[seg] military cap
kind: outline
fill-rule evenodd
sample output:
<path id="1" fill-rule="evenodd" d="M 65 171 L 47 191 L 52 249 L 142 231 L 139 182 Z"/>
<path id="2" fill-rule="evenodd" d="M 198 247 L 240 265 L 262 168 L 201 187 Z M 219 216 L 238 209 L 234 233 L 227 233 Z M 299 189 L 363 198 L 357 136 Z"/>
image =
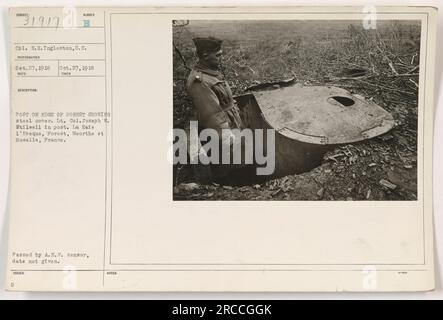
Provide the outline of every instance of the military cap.
<path id="1" fill-rule="evenodd" d="M 220 50 L 221 50 L 221 48 L 222 40 L 213 37 L 201 38 L 203 37 L 199 37 L 193 39 L 197 52 L 216 52 Z"/>

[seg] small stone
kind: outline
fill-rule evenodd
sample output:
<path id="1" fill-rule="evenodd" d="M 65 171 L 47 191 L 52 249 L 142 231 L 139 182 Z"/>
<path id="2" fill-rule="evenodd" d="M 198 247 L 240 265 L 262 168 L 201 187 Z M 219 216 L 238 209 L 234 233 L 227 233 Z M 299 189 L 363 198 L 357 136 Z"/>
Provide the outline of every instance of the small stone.
<path id="1" fill-rule="evenodd" d="M 414 167 L 411 165 L 404 165 L 404 168 L 408 169 L 412 169 Z"/>
<path id="2" fill-rule="evenodd" d="M 331 169 L 325 169 L 324 172 L 326 173 L 330 173 L 331 171 Z"/>
<path id="3" fill-rule="evenodd" d="M 223 186 L 223 189 L 230 190 L 234 189 L 233 188 L 232 186 Z"/>
<path id="4" fill-rule="evenodd" d="M 371 163 L 367 166 L 372 167 L 373 167 L 377 165 L 376 163 Z"/>
<path id="5" fill-rule="evenodd" d="M 369 198 L 371 194 L 371 189 L 369 189 L 366 194 L 366 199 L 370 199 Z"/>
<path id="6" fill-rule="evenodd" d="M 347 196 L 346 201 L 351 201 L 354 199 L 352 197 L 348 197 Z"/>
<path id="7" fill-rule="evenodd" d="M 381 185 L 387 188 L 392 190 L 396 189 L 397 186 L 389 181 L 384 179 L 382 179 L 379 181 L 380 185 Z"/>
<path id="8" fill-rule="evenodd" d="M 258 184 L 257 184 L 252 187 L 255 189 L 260 189 L 260 185 Z"/>
<path id="9" fill-rule="evenodd" d="M 321 198 L 323 197 L 324 193 L 324 188 L 323 187 L 321 188 L 317 191 L 317 195 Z"/>

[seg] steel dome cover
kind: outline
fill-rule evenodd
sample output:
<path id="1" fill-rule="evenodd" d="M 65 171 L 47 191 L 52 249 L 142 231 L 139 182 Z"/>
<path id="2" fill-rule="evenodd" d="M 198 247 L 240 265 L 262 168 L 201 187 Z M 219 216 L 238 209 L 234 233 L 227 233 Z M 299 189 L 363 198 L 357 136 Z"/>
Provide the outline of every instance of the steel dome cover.
<path id="1" fill-rule="evenodd" d="M 369 101 L 342 88 L 323 86 L 308 86 L 294 85 L 286 87 L 282 87 L 271 90 L 253 92 L 265 120 L 270 126 L 286 137 L 303 142 L 317 144 L 340 144 L 356 142 L 374 137 L 385 133 L 394 127 L 395 122 L 391 114 L 373 102 Z"/>

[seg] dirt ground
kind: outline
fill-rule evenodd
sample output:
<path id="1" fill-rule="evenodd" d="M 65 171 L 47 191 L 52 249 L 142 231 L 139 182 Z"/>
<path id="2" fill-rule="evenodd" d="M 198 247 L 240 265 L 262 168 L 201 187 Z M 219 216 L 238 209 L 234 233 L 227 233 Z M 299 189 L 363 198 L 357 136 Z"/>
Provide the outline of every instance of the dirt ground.
<path id="1" fill-rule="evenodd" d="M 174 127 L 182 129 L 193 114 L 193 107 L 184 90 L 184 82 L 191 66 L 196 62 L 192 40 L 196 36 L 215 36 L 224 39 L 223 72 L 235 94 L 241 94 L 248 86 L 295 77 L 297 83 L 305 85 L 323 85 L 340 87 L 376 103 L 392 114 L 396 122 L 395 128 L 381 136 L 358 143 L 339 146 L 325 155 L 321 165 L 308 172 L 291 175 L 263 182 L 240 186 L 225 185 L 214 183 L 198 184 L 189 165 L 175 165 L 174 170 L 174 187 L 173 194 L 175 200 L 415 200 L 417 196 L 417 115 L 420 31 L 419 23 L 397 21 L 379 22 L 377 30 L 363 30 L 360 21 L 332 21 L 327 23 L 315 21 L 267 22 L 243 22 L 237 23 L 193 21 L 176 23 L 174 30 Z"/>

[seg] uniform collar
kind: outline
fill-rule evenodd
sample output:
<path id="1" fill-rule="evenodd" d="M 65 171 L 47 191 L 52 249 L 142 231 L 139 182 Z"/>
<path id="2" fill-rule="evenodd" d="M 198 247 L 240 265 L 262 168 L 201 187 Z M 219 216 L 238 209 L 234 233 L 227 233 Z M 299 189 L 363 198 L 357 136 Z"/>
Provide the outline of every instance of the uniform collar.
<path id="1" fill-rule="evenodd" d="M 201 66 L 201 65 L 197 63 L 194 68 L 202 72 L 216 77 L 222 79 L 223 77 L 222 73 L 220 71 L 208 68 L 209 67 Z"/>

